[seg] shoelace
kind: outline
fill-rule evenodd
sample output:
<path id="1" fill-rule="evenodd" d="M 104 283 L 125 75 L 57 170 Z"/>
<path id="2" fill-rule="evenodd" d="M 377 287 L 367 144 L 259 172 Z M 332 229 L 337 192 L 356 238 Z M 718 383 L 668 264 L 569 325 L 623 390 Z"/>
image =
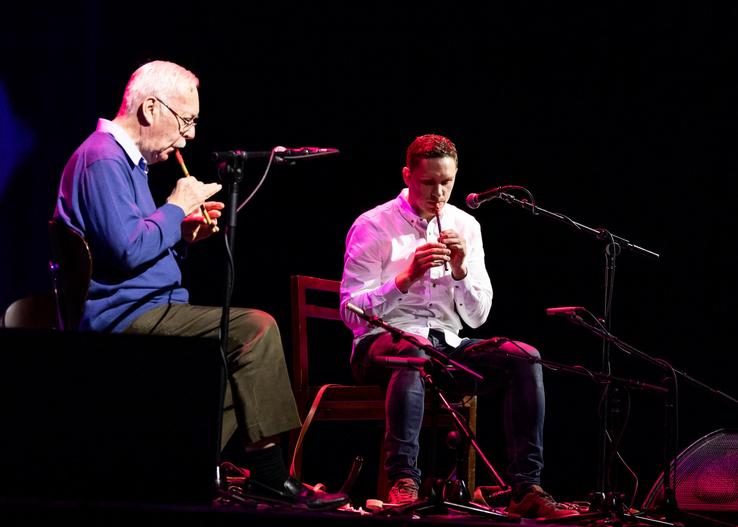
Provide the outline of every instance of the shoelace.
<path id="1" fill-rule="evenodd" d="M 576 509 L 576 507 L 569 505 L 564 503 L 558 502 L 549 494 L 545 492 L 534 491 L 537 495 L 541 497 L 547 502 L 554 507 L 558 509 Z"/>
<path id="2" fill-rule="evenodd" d="M 392 487 L 392 494 L 397 496 L 399 498 L 414 498 L 418 491 L 417 486 L 412 483 L 401 481 Z"/>

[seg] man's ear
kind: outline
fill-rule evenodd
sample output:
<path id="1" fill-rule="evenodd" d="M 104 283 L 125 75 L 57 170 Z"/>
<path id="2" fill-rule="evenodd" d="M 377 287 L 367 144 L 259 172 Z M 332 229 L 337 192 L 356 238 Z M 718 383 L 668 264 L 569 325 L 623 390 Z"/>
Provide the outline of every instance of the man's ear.
<path id="1" fill-rule="evenodd" d="M 159 110 L 156 108 L 157 102 L 156 98 L 152 97 L 146 97 L 139 106 L 138 113 L 138 117 L 141 124 L 149 126 L 153 125 L 154 113 Z"/>
<path id="2" fill-rule="evenodd" d="M 403 179 L 406 185 L 409 185 L 410 177 L 410 169 L 407 167 L 403 167 L 402 171 Z"/>

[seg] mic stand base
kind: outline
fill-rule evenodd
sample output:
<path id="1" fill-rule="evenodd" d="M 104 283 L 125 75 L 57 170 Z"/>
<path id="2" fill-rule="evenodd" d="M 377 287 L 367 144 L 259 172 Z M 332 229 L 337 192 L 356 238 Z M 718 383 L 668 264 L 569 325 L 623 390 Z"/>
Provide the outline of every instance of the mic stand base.
<path id="1" fill-rule="evenodd" d="M 492 518 L 512 523 L 520 523 L 520 518 L 517 516 L 512 516 L 480 504 L 470 503 L 460 503 L 453 501 L 446 500 L 439 494 L 430 497 L 383 511 L 386 516 L 399 516 L 411 514 L 424 515 L 439 514 L 437 515 L 446 514 L 450 511 L 480 516 L 488 518 Z"/>
<path id="2" fill-rule="evenodd" d="M 590 494 L 590 511 L 573 516 L 547 520 L 546 523 L 588 522 L 592 520 L 603 520 L 607 522 L 613 522 L 614 525 L 622 525 L 624 521 L 628 523 L 633 522 L 637 525 L 643 524 L 667 527 L 683 527 L 684 524 L 672 522 L 650 517 L 645 513 L 641 512 L 637 513 L 630 512 L 630 508 L 624 503 L 624 494 L 611 491 L 606 492 L 594 492 Z"/>

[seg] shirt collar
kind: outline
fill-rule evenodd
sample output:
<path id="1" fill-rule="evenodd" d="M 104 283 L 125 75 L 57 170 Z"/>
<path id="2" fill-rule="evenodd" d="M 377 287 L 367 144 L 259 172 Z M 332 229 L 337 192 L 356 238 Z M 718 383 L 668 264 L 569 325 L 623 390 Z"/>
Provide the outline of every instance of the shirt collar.
<path id="1" fill-rule="evenodd" d="M 413 224 L 423 220 L 417 214 L 408 201 L 409 189 L 405 187 L 400 193 L 396 199 L 397 207 L 401 216 L 410 223 Z"/>
<path id="2" fill-rule="evenodd" d="M 407 221 L 412 224 L 420 223 L 423 224 L 427 224 L 427 221 L 419 216 L 410 204 L 408 200 L 409 190 L 408 188 L 404 188 L 400 193 L 396 199 L 397 208 L 401 216 Z M 445 218 L 446 207 L 442 207 L 440 214 L 441 219 Z"/>
<path id="3" fill-rule="evenodd" d="M 124 150 L 134 165 L 141 167 L 147 173 L 147 164 L 140 151 L 130 137 L 121 126 L 114 122 L 106 119 L 99 118 L 96 130 L 100 132 L 111 134 L 116 141 Z"/>

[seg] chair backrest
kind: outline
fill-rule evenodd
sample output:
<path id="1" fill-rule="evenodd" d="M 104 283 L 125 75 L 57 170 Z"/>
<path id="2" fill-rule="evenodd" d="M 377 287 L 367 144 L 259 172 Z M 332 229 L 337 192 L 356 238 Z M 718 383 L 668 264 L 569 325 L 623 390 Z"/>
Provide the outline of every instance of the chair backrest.
<path id="1" fill-rule="evenodd" d="M 52 274 L 57 305 L 58 328 L 65 330 L 76 330 L 79 325 L 88 293 L 92 274 L 92 259 L 89 247 L 85 239 L 77 232 L 58 219 L 54 219 L 49 222 L 49 230 L 51 246 L 51 258 L 50 266 Z"/>
<path id="2" fill-rule="evenodd" d="M 9 328 L 42 329 L 51 329 L 57 327 L 55 304 L 54 296 L 52 291 L 28 296 L 17 300 L 8 306 L 4 312 L 0 321 L 0 327 Z"/>
<path id="3" fill-rule="evenodd" d="M 352 334 L 341 321 L 339 309 L 339 281 L 308 276 L 294 275 L 291 279 L 292 338 L 292 388 L 303 425 L 299 433 L 290 433 L 290 450 L 293 454 L 291 472 L 296 477 L 301 477 L 302 461 L 302 438 L 311 421 L 384 421 L 384 392 L 380 386 L 360 386 L 355 384 L 349 364 Z M 310 354 L 319 360 L 310 361 Z"/>
<path id="4" fill-rule="evenodd" d="M 338 296 L 340 285 L 339 281 L 308 276 L 294 275 L 291 279 L 292 335 L 293 351 L 292 358 L 293 388 L 299 407 L 302 411 L 309 395 L 308 320 L 312 318 L 337 321 L 341 320 L 339 311 Z M 325 293 L 330 297 L 330 301 L 324 298 L 326 305 L 321 305 L 307 296 L 316 291 Z M 346 355 L 340 358 L 348 365 L 348 349 Z"/>

